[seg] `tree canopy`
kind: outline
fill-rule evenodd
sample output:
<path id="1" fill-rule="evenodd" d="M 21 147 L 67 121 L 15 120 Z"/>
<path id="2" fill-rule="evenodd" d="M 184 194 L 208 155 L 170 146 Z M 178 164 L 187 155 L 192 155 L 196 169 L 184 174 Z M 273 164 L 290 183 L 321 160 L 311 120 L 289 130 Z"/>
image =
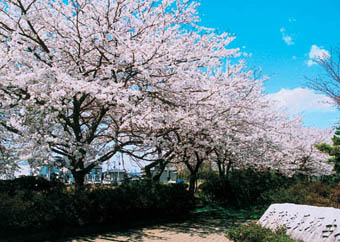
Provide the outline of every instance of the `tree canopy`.
<path id="1" fill-rule="evenodd" d="M 287 174 L 302 170 L 311 174 L 330 173 L 331 168 L 313 145 L 327 140 L 330 133 L 303 127 L 300 119 L 290 119 L 283 113 L 278 111 L 262 91 L 262 80 L 255 78 L 252 70 L 247 69 L 246 64 L 240 57 L 240 50 L 228 46 L 235 38 L 227 33 L 217 34 L 214 30 L 200 26 L 197 10 L 198 3 L 187 0 L 95 0 L 61 1 L 11 0 L 0 2 L 0 86 L 1 108 L 8 118 L 1 119 L 1 131 L 14 134 L 7 144 L 17 155 L 18 160 L 28 160 L 33 167 L 56 163 L 55 155 L 63 157 L 63 165 L 72 172 L 78 185 L 82 185 L 85 176 L 93 167 L 110 159 L 118 152 L 124 152 L 135 158 L 147 160 L 152 164 L 183 163 L 189 170 L 194 181 L 200 165 L 204 162 L 226 159 L 236 167 L 253 167 L 257 169 L 271 168 Z M 7 160 L 3 164 L 10 164 L 15 162 Z"/>

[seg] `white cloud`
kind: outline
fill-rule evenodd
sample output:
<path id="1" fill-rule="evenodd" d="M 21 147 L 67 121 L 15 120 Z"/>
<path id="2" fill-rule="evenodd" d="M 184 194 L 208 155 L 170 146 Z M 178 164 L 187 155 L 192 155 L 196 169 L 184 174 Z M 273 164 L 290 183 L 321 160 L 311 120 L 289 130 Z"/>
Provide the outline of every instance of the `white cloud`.
<path id="1" fill-rule="evenodd" d="M 296 19 L 293 17 L 289 17 L 288 19 L 289 23 L 296 22 Z"/>
<path id="2" fill-rule="evenodd" d="M 333 112 L 337 111 L 333 104 L 332 99 L 324 95 L 315 93 L 310 89 L 304 88 L 286 89 L 282 88 L 278 93 L 268 94 L 268 98 L 277 102 L 279 108 L 285 109 L 288 113 L 295 114 L 301 113 L 307 111 Z"/>
<path id="3" fill-rule="evenodd" d="M 280 31 L 282 34 L 282 38 L 284 42 L 288 45 L 294 45 L 294 42 L 292 36 L 288 34 L 285 28 L 283 26 L 282 28 L 281 26 Z"/>
<path id="4" fill-rule="evenodd" d="M 309 54 L 309 58 L 311 58 L 307 61 L 307 65 L 309 66 L 313 66 L 312 65 L 316 64 L 315 59 L 326 59 L 330 58 L 330 53 L 326 50 L 321 47 L 319 47 L 316 45 L 312 45 Z"/>
<path id="5" fill-rule="evenodd" d="M 291 36 L 285 35 L 283 37 L 284 42 L 288 45 L 293 45 L 294 43 Z"/>

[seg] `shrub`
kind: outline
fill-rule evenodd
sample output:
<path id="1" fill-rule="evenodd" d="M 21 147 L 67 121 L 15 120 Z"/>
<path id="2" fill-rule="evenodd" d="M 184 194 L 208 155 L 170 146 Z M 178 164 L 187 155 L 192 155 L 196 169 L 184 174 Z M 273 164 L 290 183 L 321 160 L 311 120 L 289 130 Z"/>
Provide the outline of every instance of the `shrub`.
<path id="1" fill-rule="evenodd" d="M 25 190 L 17 190 L 14 194 L 4 193 L 0 193 L 0 232 L 25 231 L 47 229 L 74 224 L 74 216 L 71 212 L 74 210 L 73 203 L 73 198 L 68 194 L 61 192 L 55 192 L 45 193 L 33 191 L 29 192 Z"/>
<path id="2" fill-rule="evenodd" d="M 307 193 L 309 192 L 305 189 L 305 185 L 301 183 L 299 183 L 287 188 L 280 188 L 271 190 L 267 192 L 266 192 L 265 196 L 268 197 L 268 202 L 271 203 L 287 203 L 304 204 L 306 201 Z"/>
<path id="3" fill-rule="evenodd" d="M 224 177 L 222 178 L 215 174 L 210 174 L 210 176 L 206 178 L 205 182 L 200 185 L 199 188 L 200 193 L 199 195 L 201 199 L 202 200 L 206 203 L 216 203 L 225 205 L 226 204 L 235 204 L 235 199 L 234 194 L 228 179 Z"/>
<path id="4" fill-rule="evenodd" d="M 302 204 L 316 206 L 320 206 L 339 207 L 340 191 L 340 185 L 332 183 L 320 181 L 313 182 L 300 182 L 293 185 L 287 188 L 282 188 L 271 191 L 267 194 L 268 200 L 272 203 L 289 203 Z"/>
<path id="5" fill-rule="evenodd" d="M 0 234 L 5 235 L 9 233 L 47 230 L 66 227 L 73 227 L 96 224 L 103 224 L 122 225 L 149 219 L 155 219 L 167 217 L 174 217 L 185 216 L 194 206 L 193 198 L 186 188 L 184 184 L 175 184 L 163 185 L 145 181 L 126 183 L 114 189 L 106 187 L 98 187 L 94 189 L 88 189 L 81 192 L 77 192 L 71 189 L 66 189 L 42 191 L 23 189 L 19 189 L 9 192 L 0 191 Z"/>
<path id="6" fill-rule="evenodd" d="M 14 180 L 0 180 L 0 192 L 8 192 L 11 194 L 15 193 L 16 190 L 37 191 L 43 192 L 47 192 L 60 189 L 62 189 L 66 186 L 63 183 L 55 181 L 53 182 L 49 181 L 42 177 L 36 176 L 23 176 L 23 177 L 12 179 Z"/>
<path id="7" fill-rule="evenodd" d="M 100 188 L 87 193 L 88 199 L 91 203 L 87 206 L 91 206 L 85 210 L 91 211 L 90 219 L 96 218 L 103 221 L 112 221 L 113 219 L 120 218 L 121 222 L 127 222 L 128 220 L 148 218 L 156 218 L 174 216 L 186 215 L 190 210 L 194 208 L 194 201 L 192 196 L 188 193 L 184 184 L 175 184 L 163 185 L 158 183 L 154 183 L 150 181 L 134 181 L 123 185 L 122 185 L 115 189 L 110 189 Z"/>
<path id="8" fill-rule="evenodd" d="M 287 178 L 281 175 L 267 171 L 263 172 L 257 172 L 250 169 L 246 169 L 244 170 L 239 170 L 233 171 L 228 177 L 220 177 L 216 174 L 211 174 L 199 188 L 201 191 L 200 197 L 207 202 L 212 202 L 224 205 L 244 208 L 256 205 L 268 205 L 268 192 L 280 188 L 288 187 L 293 182 L 295 178 Z"/>
<path id="9" fill-rule="evenodd" d="M 287 235 L 286 234 L 286 229 L 283 227 L 279 228 L 275 231 L 271 231 L 270 229 L 264 228 L 257 224 L 252 222 L 252 223 L 242 225 L 238 227 L 230 229 L 227 232 L 227 237 L 235 242 L 292 242 L 296 241 L 292 239 Z"/>
<path id="10" fill-rule="evenodd" d="M 275 203 L 288 203 L 303 204 L 317 206 L 324 206 L 339 207 L 340 203 L 340 185 L 332 180 L 323 178 L 314 178 L 314 182 L 300 175 L 290 178 L 268 171 L 264 172 L 257 172 L 249 169 L 233 171 L 228 178 L 224 177 L 220 177 L 215 173 L 211 173 L 206 179 L 204 183 L 200 185 L 200 199 L 205 203 L 216 203 L 223 206 L 242 208 L 248 208 L 254 206 L 258 206 L 263 207 Z"/>

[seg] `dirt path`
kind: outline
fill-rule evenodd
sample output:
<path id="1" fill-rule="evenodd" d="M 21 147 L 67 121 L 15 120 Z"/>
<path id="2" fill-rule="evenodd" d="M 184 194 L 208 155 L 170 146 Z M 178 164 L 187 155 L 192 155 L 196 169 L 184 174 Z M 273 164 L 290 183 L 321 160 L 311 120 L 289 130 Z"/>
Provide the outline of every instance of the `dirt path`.
<path id="1" fill-rule="evenodd" d="M 172 242 L 202 242 L 206 241 L 213 242 L 227 242 L 231 241 L 227 239 L 223 233 L 216 231 L 216 233 L 205 233 L 201 231 L 179 232 L 175 230 L 170 229 L 165 226 L 158 228 L 154 228 L 144 229 L 140 231 L 132 231 L 128 234 L 110 234 L 99 236 L 95 239 L 89 241 L 102 242 L 114 241 L 125 242 L 138 242 L 136 241 L 145 242 L 167 241 Z"/>
<path id="2" fill-rule="evenodd" d="M 232 242 L 225 237 L 225 230 L 231 225 L 232 221 L 222 218 L 218 219 L 204 218 L 199 218 L 179 223 L 172 223 L 147 227 L 119 232 L 105 233 L 105 234 L 82 237 L 78 237 L 63 241 L 69 241 L 76 242 L 80 241 L 99 242 L 154 242 L 160 241 L 179 242 Z"/>

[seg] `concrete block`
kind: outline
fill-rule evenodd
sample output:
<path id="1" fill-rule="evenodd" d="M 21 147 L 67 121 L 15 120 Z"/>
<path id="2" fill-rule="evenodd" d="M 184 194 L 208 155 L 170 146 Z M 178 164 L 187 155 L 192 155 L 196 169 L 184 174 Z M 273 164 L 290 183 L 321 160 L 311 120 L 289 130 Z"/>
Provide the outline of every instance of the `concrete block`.
<path id="1" fill-rule="evenodd" d="M 287 234 L 291 236 L 294 239 L 309 242 L 331 242 L 340 241 L 340 209 L 337 209 L 329 207 L 319 207 L 303 205 L 299 205 L 286 203 L 287 204 L 272 204 L 266 211 L 258 222 L 262 226 L 274 230 L 281 226 L 285 226 L 287 230 Z"/>

